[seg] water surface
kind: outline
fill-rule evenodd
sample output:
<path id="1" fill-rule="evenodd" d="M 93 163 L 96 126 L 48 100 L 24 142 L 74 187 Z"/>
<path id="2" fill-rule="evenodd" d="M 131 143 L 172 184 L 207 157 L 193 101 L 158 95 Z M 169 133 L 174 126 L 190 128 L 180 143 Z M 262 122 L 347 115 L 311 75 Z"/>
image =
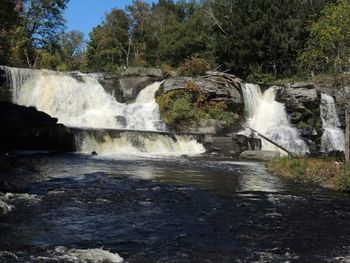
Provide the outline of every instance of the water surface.
<path id="1" fill-rule="evenodd" d="M 0 220 L 0 262 L 52 262 L 60 249 L 93 249 L 98 248 L 118 254 L 127 262 L 344 262 L 350 254 L 350 214 L 349 197 L 344 194 L 312 187 L 298 185 L 272 175 L 265 170 L 263 164 L 248 162 L 222 161 L 177 158 L 173 159 L 141 158 L 103 158 L 74 154 L 39 154 L 17 155 L 12 159 L 14 170 L 0 175 L 0 193 L 26 193 L 30 195 L 10 199 L 13 210 Z"/>

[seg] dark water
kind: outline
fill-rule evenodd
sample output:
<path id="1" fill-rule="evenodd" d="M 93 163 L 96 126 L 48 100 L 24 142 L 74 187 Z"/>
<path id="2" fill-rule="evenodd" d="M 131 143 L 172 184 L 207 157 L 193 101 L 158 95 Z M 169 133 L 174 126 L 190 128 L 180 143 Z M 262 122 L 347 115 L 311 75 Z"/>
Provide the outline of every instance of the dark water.
<path id="1" fill-rule="evenodd" d="M 11 197 L 12 211 L 0 219 L 0 258 L 1 262 L 76 262 L 63 256 L 56 258 L 58 250 L 80 249 L 98 248 L 118 254 L 127 262 L 349 262 L 350 258 L 350 198 L 345 194 L 297 185 L 269 174 L 260 163 L 252 163 L 202 160 L 166 159 L 111 160 L 79 155 L 32 154 L 18 156 L 12 160 L 15 169 L 0 176 L 0 193 L 28 193 L 32 196 Z"/>

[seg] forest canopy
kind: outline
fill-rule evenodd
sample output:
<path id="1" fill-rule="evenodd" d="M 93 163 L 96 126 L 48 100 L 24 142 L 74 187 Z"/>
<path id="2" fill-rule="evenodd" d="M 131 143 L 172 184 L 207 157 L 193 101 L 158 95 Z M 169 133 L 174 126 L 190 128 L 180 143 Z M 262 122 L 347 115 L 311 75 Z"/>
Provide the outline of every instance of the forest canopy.
<path id="1" fill-rule="evenodd" d="M 85 35 L 78 31 L 65 32 L 63 13 L 67 6 L 68 0 L 27 0 L 21 1 L 1 0 L 0 19 L 0 64 L 61 70 L 72 70 L 117 72 L 130 66 L 161 67 L 172 70 L 180 69 L 181 72 L 194 72 L 187 67 L 199 68 L 204 64 L 206 68 L 226 70 L 249 80 L 290 77 L 299 74 L 324 73 L 349 71 L 350 39 L 350 3 L 346 0 L 298 0 L 294 1 L 230 0 L 160 0 L 150 4 L 141 0 L 135 0 L 124 9 L 114 9 L 107 13 L 100 24 L 93 28 L 85 42 Z"/>

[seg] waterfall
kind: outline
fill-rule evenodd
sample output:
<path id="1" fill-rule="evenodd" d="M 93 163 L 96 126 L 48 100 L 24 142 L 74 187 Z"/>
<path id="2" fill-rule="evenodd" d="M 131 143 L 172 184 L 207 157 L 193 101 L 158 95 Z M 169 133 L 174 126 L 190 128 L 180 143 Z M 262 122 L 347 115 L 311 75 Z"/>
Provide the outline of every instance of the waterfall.
<path id="1" fill-rule="evenodd" d="M 119 134 L 115 134 L 102 130 L 97 131 L 84 131 L 76 137 L 77 148 L 84 153 L 90 153 L 95 150 L 101 156 L 107 156 L 116 155 L 120 156 L 137 155 L 146 156 L 187 155 L 191 156 L 203 153 L 205 150 L 202 144 L 198 143 L 192 136 L 174 135 L 167 134 L 147 133 L 126 131 Z"/>
<path id="2" fill-rule="evenodd" d="M 46 70 L 36 70 L 2 67 L 6 72 L 11 83 L 13 96 L 13 102 L 20 105 L 36 107 L 38 110 L 43 111 L 54 117 L 58 118 L 59 122 L 71 127 L 107 128 L 116 129 L 161 130 L 166 129 L 160 119 L 158 108 L 154 95 L 162 82 L 157 82 L 145 88 L 133 104 L 126 104 L 117 102 L 113 96 L 105 92 L 104 88 L 100 84 L 94 74 L 85 74 L 79 73 L 79 80 L 68 74 Z"/>
<path id="3" fill-rule="evenodd" d="M 95 151 L 106 154 L 127 153 L 186 154 L 191 155 L 204 152 L 204 147 L 191 137 L 179 136 L 175 139 L 162 135 L 143 136 L 139 135 L 129 136 L 122 135 L 117 137 L 103 133 L 103 129 L 114 129 L 156 131 L 165 131 L 165 125 L 161 120 L 158 105 L 155 99 L 155 94 L 162 82 L 156 82 L 143 89 L 138 95 L 134 103 L 128 104 L 119 102 L 111 95 L 107 93 L 98 81 L 96 74 L 74 73 L 75 77 L 69 74 L 47 70 L 36 70 L 7 67 L 1 67 L 6 73 L 12 89 L 12 99 L 13 103 L 26 106 L 32 106 L 57 118 L 60 122 L 69 127 L 74 127 L 99 129 L 101 133 L 86 133 L 78 136 L 78 151 L 87 152 Z"/>
<path id="4" fill-rule="evenodd" d="M 275 100 L 275 88 L 271 87 L 263 93 L 258 85 L 246 83 L 242 85 L 242 90 L 245 104 L 246 118 L 246 125 L 251 128 L 254 129 L 273 141 L 282 146 L 291 152 L 301 154 L 308 152 L 308 148 L 305 142 L 300 137 L 296 129 L 289 123 L 287 114 L 284 105 Z M 265 140 L 262 140 L 262 150 L 279 150 L 278 148 Z"/>
<path id="5" fill-rule="evenodd" d="M 321 95 L 321 107 L 320 105 L 321 113 L 322 125 L 324 130 L 321 139 L 321 151 L 325 152 L 336 151 L 345 151 L 345 138 L 343 130 L 340 128 L 340 124 L 338 116 L 336 110 L 335 102 L 333 97 L 323 93 Z"/>

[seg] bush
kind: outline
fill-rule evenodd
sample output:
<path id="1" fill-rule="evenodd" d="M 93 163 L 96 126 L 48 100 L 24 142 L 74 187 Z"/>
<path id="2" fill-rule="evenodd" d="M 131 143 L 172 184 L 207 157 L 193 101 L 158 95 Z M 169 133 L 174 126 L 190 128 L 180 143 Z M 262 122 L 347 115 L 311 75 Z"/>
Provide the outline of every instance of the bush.
<path id="1" fill-rule="evenodd" d="M 207 93 L 201 91 L 195 83 L 189 82 L 185 88 L 180 90 L 172 90 L 157 97 L 157 102 L 159 106 L 161 116 L 168 127 L 175 130 L 180 130 L 184 128 L 194 128 L 198 126 L 201 119 L 215 119 L 223 121 L 228 125 L 232 125 L 237 120 L 237 116 L 232 112 L 228 111 L 227 106 L 223 101 L 216 102 L 210 101 Z"/>
<path id="2" fill-rule="evenodd" d="M 266 167 L 271 171 L 279 175 L 294 179 L 298 181 L 313 183 L 319 184 L 324 187 L 337 189 L 342 190 L 350 191 L 350 166 L 345 164 L 341 164 L 333 160 L 328 159 L 328 160 L 308 158 L 279 158 L 266 163 Z"/>
<path id="3" fill-rule="evenodd" d="M 182 64 L 179 66 L 178 71 L 179 75 L 183 76 L 196 77 L 204 75 L 207 71 L 212 70 L 216 68 L 214 61 L 211 59 L 207 59 L 195 56 L 188 59 Z"/>

